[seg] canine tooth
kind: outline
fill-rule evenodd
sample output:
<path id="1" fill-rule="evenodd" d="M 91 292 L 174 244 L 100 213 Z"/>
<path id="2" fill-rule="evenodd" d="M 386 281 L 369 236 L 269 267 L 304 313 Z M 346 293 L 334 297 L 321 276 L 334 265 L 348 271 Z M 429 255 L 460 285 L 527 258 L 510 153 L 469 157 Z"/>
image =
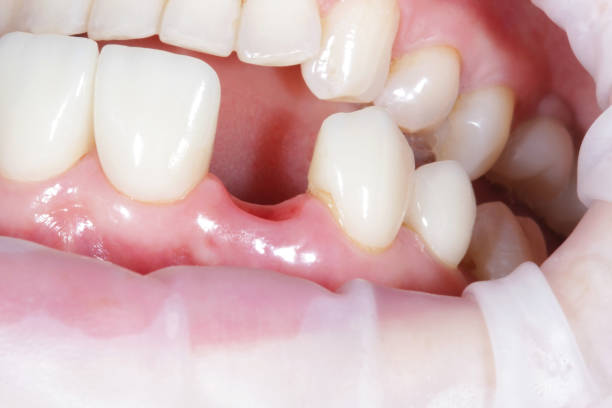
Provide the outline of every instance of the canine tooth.
<path id="1" fill-rule="evenodd" d="M 183 198 L 206 174 L 212 152 L 220 100 L 220 85 L 216 74 L 210 66 L 198 59 L 157 50 L 113 45 L 108 45 L 101 52 L 96 81 L 95 100 L 95 137 L 101 165 L 110 182 L 121 192 L 137 200 L 148 202 L 170 202 Z"/>
<path id="2" fill-rule="evenodd" d="M 321 41 L 321 25 L 317 0 L 285 0 L 280 2 L 276 0 L 249 0 L 243 5 L 236 48 L 239 59 L 244 62 L 260 65 L 275 66 L 286 66 L 300 64 L 311 58 L 318 52 Z"/>
<path id="3" fill-rule="evenodd" d="M 94 79 L 98 55 L 97 43 L 89 39 L 54 35 L 35 35 L 27 33 L 15 32 L 0 38 L 0 110 L 0 173 L 6 178 L 23 181 L 38 181 L 51 178 L 67 170 L 88 152 L 93 143 L 92 126 L 92 111 Z"/>
<path id="4" fill-rule="evenodd" d="M 502 152 L 508 138 L 513 115 L 515 98 L 513 91 L 504 86 L 492 86 L 461 95 L 449 117 L 443 123 L 433 134 L 433 150 L 438 160 L 455 160 L 461 163 L 464 168 L 473 180 L 483 175 L 491 168 Z"/>
<path id="5" fill-rule="evenodd" d="M 20 9 L 17 19 L 17 25 L 20 30 L 35 33 L 49 33 L 70 35 L 83 33 L 87 31 L 87 22 L 92 0 L 22 0 Z"/>
<path id="6" fill-rule="evenodd" d="M 371 102 L 379 95 L 383 88 L 389 69 L 392 47 L 399 25 L 399 7 L 396 0 L 339 0 L 332 8 L 323 20 L 323 30 L 321 48 L 315 57 L 302 65 L 302 74 L 308 87 L 319 99 L 332 99 L 353 102 Z"/>
<path id="7" fill-rule="evenodd" d="M 166 0 L 93 0 L 93 3 L 88 23 L 88 37 L 97 40 L 115 40 L 142 38 L 148 37 L 157 34 L 160 22 L 162 11 L 165 4 Z"/>
<path id="8" fill-rule="evenodd" d="M 476 217 L 471 242 L 464 260 L 473 268 L 471 272 L 474 277 L 481 280 L 496 279 L 507 275 L 523 262 L 536 260 L 531 248 L 531 243 L 517 219 L 506 205 L 500 202 L 489 202 L 477 206 Z"/>
<path id="9" fill-rule="evenodd" d="M 392 63 L 390 73 L 382 94 L 376 99 L 375 104 L 384 107 L 404 130 L 415 132 L 434 125 L 442 121 L 451 112 L 459 93 L 461 61 L 458 52 L 453 48 L 446 46 L 434 46 L 421 49 L 405 55 L 398 60 Z"/>
<path id="10" fill-rule="evenodd" d="M 338 113 L 330 116 L 323 123 L 315 147 L 308 177 L 309 183 L 309 192 L 327 204 L 348 236 L 361 245 L 370 249 L 383 249 L 391 244 L 402 224 L 413 187 L 414 158 L 410 147 L 402 133 L 392 119 L 382 108 L 369 107 L 352 113 Z"/>
<path id="11" fill-rule="evenodd" d="M 577 178 L 578 197 L 589 208 L 592 202 L 598 200 L 612 202 L 612 188 L 610 188 L 610 181 L 612 177 L 612 105 L 596 119 L 587 132 L 582 142 L 578 157 Z"/>
<path id="12" fill-rule="evenodd" d="M 490 180 L 506 185 L 516 192 L 517 196 L 524 200 L 532 206 L 553 199 L 569 183 L 574 161 L 574 150 L 572 137 L 564 126 L 557 120 L 546 117 L 540 117 L 528 121 L 517 127 L 510 138 L 503 152 L 487 176 Z"/>
<path id="13" fill-rule="evenodd" d="M 224 57 L 229 56 L 233 51 L 241 7 L 241 0 L 169 0 L 165 9 L 160 30 L 160 38 L 162 42 L 193 50 Z"/>
<path id="14" fill-rule="evenodd" d="M 452 267 L 456 267 L 464 256 L 469 246 L 476 214 L 476 203 L 470 179 L 459 163 L 452 161 L 441 161 L 420 166 L 415 172 L 414 181 L 414 192 L 405 219 L 405 223 L 420 235 L 435 255 L 444 263 Z"/>

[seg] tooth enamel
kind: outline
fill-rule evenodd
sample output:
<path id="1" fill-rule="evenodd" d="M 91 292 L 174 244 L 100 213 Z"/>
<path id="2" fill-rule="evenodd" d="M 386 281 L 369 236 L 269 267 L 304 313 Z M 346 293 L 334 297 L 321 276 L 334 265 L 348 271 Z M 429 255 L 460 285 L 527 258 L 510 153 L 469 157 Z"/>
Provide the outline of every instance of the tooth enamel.
<path id="1" fill-rule="evenodd" d="M 592 202 L 598 200 L 612 202 L 612 188 L 610 188 L 610 181 L 612 177 L 612 105 L 598 117 L 587 132 L 582 142 L 578 158 L 577 176 L 578 192 L 578 197 L 588 208 Z"/>
<path id="2" fill-rule="evenodd" d="M 510 138 L 502 154 L 486 177 L 494 181 L 505 185 L 514 190 L 517 196 L 532 206 L 552 199 L 558 195 L 565 186 L 569 183 L 574 161 L 574 150 L 572 137 L 564 126 L 554 118 L 540 117 L 528 121 L 517 127 Z"/>
<path id="3" fill-rule="evenodd" d="M 391 244 L 401 226 L 413 187 L 414 158 L 410 146 L 397 126 L 383 109 L 376 107 L 371 107 L 350 113 L 338 113 L 330 116 L 323 122 L 316 144 L 309 172 L 309 192 L 327 204 L 348 236 L 361 245 L 370 249 L 383 249 Z"/>
<path id="4" fill-rule="evenodd" d="M 119 191 L 137 200 L 148 202 L 171 202 L 183 198 L 207 173 L 213 145 L 220 100 L 220 85 L 216 73 L 206 63 L 194 58 L 151 49 L 109 45 L 102 50 L 96 79 L 95 108 L 95 137 L 99 157 L 103 170 L 110 181 Z"/>
<path id="5" fill-rule="evenodd" d="M 523 262 L 536 260 L 531 247 L 531 243 L 517 219 L 506 205 L 500 202 L 491 202 L 478 205 L 472 237 L 465 259 L 473 268 L 471 272 L 474 277 L 480 280 L 497 279 L 507 275 Z"/>
<path id="6" fill-rule="evenodd" d="M 37 35 L 15 32 L 0 38 L 0 123 L 0 174 L 10 179 L 22 181 L 38 181 L 51 178 L 67 170 L 88 152 L 93 143 L 92 124 L 93 85 L 98 55 L 97 43 L 88 39 L 55 35 Z"/>
<path id="7" fill-rule="evenodd" d="M 494 86 L 477 90 L 460 96 L 451 114 L 433 134 L 433 150 L 438 160 L 455 160 L 460 162 L 472 180 L 484 175 L 493 165 L 500 155 L 508 139 L 514 108 L 514 94 L 509 88 L 502 86 Z"/>
<path id="8" fill-rule="evenodd" d="M 239 59 L 244 62 L 261 65 L 274 66 L 286 66 L 299 64 L 311 58 L 318 52 L 321 41 L 321 23 L 316 0 L 248 0 L 243 5 L 236 48 Z"/>
<path id="9" fill-rule="evenodd" d="M 371 102 L 380 94 L 389 71 L 392 46 L 398 29 L 399 21 L 399 8 L 396 0 L 339 0 L 332 8 L 323 20 L 322 44 L 318 54 L 311 60 L 302 65 L 302 74 L 308 87 L 319 99 L 332 99 L 353 102 Z"/>
<path id="10" fill-rule="evenodd" d="M 415 132 L 439 123 L 451 112 L 459 93 L 460 73 L 461 63 L 459 54 L 455 49 L 445 46 L 435 46 L 418 50 L 404 56 L 392 64 L 389 76 L 382 94 L 376 99 L 375 104 L 385 108 L 391 115 L 399 126 L 405 130 Z"/>
<path id="11" fill-rule="evenodd" d="M 516 218 L 529 243 L 530 250 L 532 254 L 532 261 L 538 265 L 540 265 L 547 259 L 547 253 L 546 242 L 541 229 L 538 225 L 532 218 L 520 216 L 517 216 Z"/>
<path id="12" fill-rule="evenodd" d="M 83 33 L 87 31 L 87 22 L 92 0 L 22 0 L 20 9 L 17 19 L 17 26 L 21 31 L 25 31 L 33 33 L 50 33 L 71 35 Z"/>
<path id="13" fill-rule="evenodd" d="M 170 44 L 193 50 L 224 57 L 229 56 L 233 51 L 241 7 L 241 0 L 169 0 L 164 12 L 160 32 L 161 41 Z"/>
<path id="14" fill-rule="evenodd" d="M 115 40 L 143 38 L 157 34 L 160 22 L 162 11 L 165 4 L 166 0 L 93 0 L 91 11 L 88 24 L 88 34 L 89 38 L 97 40 Z"/>
<path id="15" fill-rule="evenodd" d="M 452 161 L 442 161 L 424 165 L 415 170 L 414 183 L 414 191 L 411 202 L 406 213 L 405 222 L 408 226 L 420 235 L 437 258 L 447 265 L 455 268 L 464 256 L 470 243 L 476 212 L 476 204 L 474 194 L 470 180 L 459 163 Z"/>

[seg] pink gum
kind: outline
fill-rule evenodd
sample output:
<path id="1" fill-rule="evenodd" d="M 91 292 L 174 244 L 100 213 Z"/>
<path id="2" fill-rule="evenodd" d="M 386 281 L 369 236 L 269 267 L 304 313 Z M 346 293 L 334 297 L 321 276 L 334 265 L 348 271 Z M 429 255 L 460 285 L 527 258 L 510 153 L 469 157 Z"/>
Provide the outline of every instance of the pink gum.
<path id="1" fill-rule="evenodd" d="M 29 184 L 0 180 L 0 234 L 29 240 L 62 250 L 103 259 L 141 273 L 146 273 L 171 265 L 221 265 L 265 269 L 311 280 L 332 290 L 355 278 L 362 278 L 381 285 L 444 294 L 459 294 L 466 283 L 460 272 L 442 267 L 430 257 L 415 234 L 403 228 L 390 248 L 379 254 L 367 253 L 359 248 L 346 237 L 324 205 L 308 195 L 301 195 L 275 206 L 256 206 L 239 202 L 231 197 L 215 176 L 208 176 L 182 201 L 167 205 L 148 205 L 131 200 L 114 190 L 103 175 L 96 157 L 92 152 L 67 173 L 46 182 Z"/>

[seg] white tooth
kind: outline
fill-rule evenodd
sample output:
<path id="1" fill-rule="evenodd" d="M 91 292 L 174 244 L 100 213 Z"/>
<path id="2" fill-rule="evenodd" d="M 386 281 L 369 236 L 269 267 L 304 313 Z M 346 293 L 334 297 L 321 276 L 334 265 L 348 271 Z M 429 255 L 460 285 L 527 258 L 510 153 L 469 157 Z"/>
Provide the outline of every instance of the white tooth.
<path id="1" fill-rule="evenodd" d="M 157 34 L 160 22 L 161 16 L 166 0 L 93 0 L 93 4 L 90 15 L 88 25 L 88 37 L 96 40 L 127 39 L 144 38 Z"/>
<path id="2" fill-rule="evenodd" d="M 308 87 L 319 99 L 332 99 L 353 102 L 371 102 L 379 95 L 383 88 L 389 69 L 392 47 L 399 25 L 399 8 L 396 0 L 339 0 L 332 8 L 323 20 L 323 37 L 319 53 L 311 60 L 302 65 L 302 74 Z"/>
<path id="3" fill-rule="evenodd" d="M 226 57 L 233 51 L 238 23 L 240 16 L 241 0 L 169 0 L 164 12 L 160 32 L 160 38 L 162 42 L 214 55 Z"/>
<path id="4" fill-rule="evenodd" d="M 441 161 L 424 165 L 418 168 L 415 173 L 414 186 L 414 193 L 406 214 L 405 223 L 421 236 L 436 257 L 449 266 L 456 267 L 464 256 L 470 243 L 476 212 L 476 203 L 470 179 L 459 163 L 452 161 Z"/>
<path id="5" fill-rule="evenodd" d="M 461 62 L 458 52 L 453 48 L 445 46 L 434 46 L 421 49 L 405 55 L 391 65 L 391 70 L 382 94 L 376 99 L 375 104 L 384 107 L 402 128 L 411 132 L 415 132 L 439 123 L 450 113 L 456 101 L 459 91 Z"/>
<path id="6" fill-rule="evenodd" d="M 83 33 L 87 31 L 87 22 L 92 0 L 23 0 L 17 18 L 17 25 L 20 30 L 35 33 L 50 33 L 71 35 Z"/>
<path id="7" fill-rule="evenodd" d="M 574 162 L 574 150 L 572 137 L 564 126 L 554 118 L 540 117 L 528 121 L 517 127 L 510 138 L 502 154 L 486 177 L 509 187 L 524 201 L 532 206 L 552 199 L 558 195 L 569 183 Z"/>
<path id="8" fill-rule="evenodd" d="M 17 0 L 2 0 L 0 3 L 0 36 L 13 30 L 15 25 L 15 14 L 18 4 Z"/>
<path id="9" fill-rule="evenodd" d="M 539 115 L 554 118 L 570 129 L 573 124 L 574 116 L 572 110 L 564 100 L 558 94 L 549 94 L 542 98 L 538 104 L 537 111 Z"/>
<path id="10" fill-rule="evenodd" d="M 89 39 L 54 35 L 37 35 L 15 32 L 6 35 L 0 39 L 0 119 L 0 173 L 7 178 L 23 181 L 37 181 L 51 178 L 67 170 L 88 152 L 93 143 L 92 124 L 93 87 L 98 55 L 97 43 Z"/>
<path id="11" fill-rule="evenodd" d="M 359 244 L 369 249 L 383 249 L 391 244 L 401 226 L 413 187 L 414 158 L 410 147 L 402 133 L 390 117 L 383 109 L 376 107 L 369 107 L 352 113 L 339 113 L 332 115 L 323 122 L 316 144 L 309 172 L 309 191 L 328 205 L 347 235 Z"/>
<path id="12" fill-rule="evenodd" d="M 536 261 L 531 249 L 531 243 L 517 219 L 506 205 L 500 202 L 489 202 L 478 206 L 471 242 L 467 252 L 465 261 L 473 268 L 471 272 L 474 277 L 481 280 L 500 278 L 510 273 L 520 264 L 527 261 Z"/>
<path id="13" fill-rule="evenodd" d="M 241 61 L 254 64 L 272 66 L 286 66 L 299 64 L 311 58 L 318 52 L 321 41 L 321 24 L 317 1 L 313 0 L 249 0 L 243 5 L 236 48 L 238 56 Z"/>
<path id="14" fill-rule="evenodd" d="M 577 173 L 578 197 L 588 208 L 592 202 L 598 200 L 612 202 L 612 190 L 611 186 L 612 174 L 612 105 L 598 117 L 587 132 L 584 138 L 579 152 Z"/>
<path id="15" fill-rule="evenodd" d="M 532 261 L 538 265 L 541 265 L 546 259 L 548 255 L 547 253 L 546 242 L 542 231 L 537 223 L 533 219 L 529 217 L 517 216 L 516 218 L 524 233 L 529 243 L 532 256 Z"/>
<path id="16" fill-rule="evenodd" d="M 500 155 L 508 139 L 514 108 L 514 94 L 509 88 L 502 86 L 495 86 L 477 90 L 460 96 L 453 110 L 447 120 L 433 133 L 433 150 L 438 160 L 455 160 L 460 162 L 472 180 L 484 175 L 493 165 Z"/>
<path id="17" fill-rule="evenodd" d="M 118 190 L 135 199 L 147 202 L 171 202 L 183 198 L 207 173 L 213 146 L 220 100 L 220 83 L 214 70 L 201 60 L 194 58 L 151 49 L 109 45 L 102 50 L 96 80 L 95 109 L 95 134 L 97 149 L 102 167 L 109 180 Z"/>

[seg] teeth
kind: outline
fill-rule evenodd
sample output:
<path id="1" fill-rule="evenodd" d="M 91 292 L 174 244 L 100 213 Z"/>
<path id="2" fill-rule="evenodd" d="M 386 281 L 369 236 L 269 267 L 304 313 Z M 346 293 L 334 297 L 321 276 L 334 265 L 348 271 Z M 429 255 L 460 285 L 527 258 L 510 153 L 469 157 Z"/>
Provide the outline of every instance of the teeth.
<path id="1" fill-rule="evenodd" d="M 534 256 L 534 252 L 539 252 L 541 248 L 533 229 L 528 230 L 532 239 L 528 238 L 519 221 L 505 204 L 498 202 L 489 202 L 478 206 L 472 237 L 464 262 L 470 265 L 474 277 L 481 280 L 498 279 L 510 273 L 519 265 L 527 261 L 536 261 L 538 256 Z M 532 241 L 537 244 L 532 250 Z"/>
<path id="2" fill-rule="evenodd" d="M 302 65 L 302 74 L 306 83 L 312 92 L 320 99 L 332 99 L 353 102 L 371 102 L 379 95 L 383 88 L 389 69 L 392 47 L 399 24 L 399 8 L 396 0 L 339 0 L 332 8 L 323 21 L 323 36 L 320 50 L 316 57 Z"/>
<path id="3" fill-rule="evenodd" d="M 581 200 L 588 208 L 594 200 L 608 201 L 612 203 L 612 188 L 610 188 L 610 181 L 612 178 L 612 105 L 599 116 L 597 120 L 591 125 L 584 138 L 579 152 L 577 173 L 578 195 Z"/>
<path id="4" fill-rule="evenodd" d="M 17 25 L 20 30 L 35 33 L 46 33 L 65 34 L 70 35 L 83 33 L 87 31 L 87 22 L 92 0 L 22 0 L 20 10 L 17 19 Z"/>
<path id="5" fill-rule="evenodd" d="M 110 182 L 121 192 L 137 200 L 148 202 L 171 202 L 183 198 L 207 173 L 213 145 L 220 100 L 220 85 L 216 74 L 206 63 L 194 58 L 151 49 L 109 45 L 102 50 L 96 80 L 95 109 L 95 138 L 101 165 Z"/>
<path id="6" fill-rule="evenodd" d="M 532 261 L 537 264 L 540 265 L 547 259 L 547 251 L 545 239 L 541 230 L 537 223 L 532 218 L 520 216 L 515 217 L 524 233 L 527 240 L 528 240 L 532 256 Z"/>
<path id="7" fill-rule="evenodd" d="M 316 0 L 248 0 L 243 6 L 236 49 L 241 61 L 254 64 L 272 66 L 286 66 L 299 64 L 313 57 L 319 49 L 321 40 L 321 23 Z"/>
<path id="8" fill-rule="evenodd" d="M 455 49 L 445 46 L 435 46 L 422 49 L 406 55 L 392 64 L 390 73 L 385 87 L 382 94 L 376 100 L 376 105 L 384 107 L 404 130 L 415 132 L 439 123 L 451 112 L 459 93 L 461 61 L 458 53 Z"/>
<path id="9" fill-rule="evenodd" d="M 309 191 L 328 205 L 346 234 L 363 247 L 376 250 L 385 248 L 391 244 L 402 224 L 413 187 L 414 158 L 410 146 L 397 126 L 383 109 L 376 107 L 371 107 L 350 113 L 340 113 L 332 115 L 324 121 L 318 136 L 309 172 Z"/>
<path id="10" fill-rule="evenodd" d="M 67 170 L 88 152 L 93 143 L 92 124 L 93 85 L 98 55 L 97 43 L 89 39 L 51 35 L 38 35 L 17 32 L 6 35 L 0 39 L 0 121 L 0 173 L 6 178 L 23 181 L 38 181 L 51 178 Z"/>
<path id="11" fill-rule="evenodd" d="M 93 0 L 93 4 L 90 15 L 88 26 L 88 37 L 97 40 L 109 40 L 114 39 L 118 40 L 127 39 L 144 38 L 157 34 L 161 16 L 166 0 Z"/>
<path id="12" fill-rule="evenodd" d="M 414 191 L 411 203 L 406 214 L 405 223 L 421 236 L 433 253 L 444 263 L 452 267 L 456 267 L 464 256 L 470 243 L 476 212 L 476 204 L 473 189 L 469 178 L 458 162 L 450 161 L 442 161 L 424 165 L 418 168 L 415 173 L 414 184 Z"/>
<path id="13" fill-rule="evenodd" d="M 164 13 L 160 31 L 160 38 L 163 42 L 185 48 L 219 56 L 227 57 L 233 51 L 241 7 L 241 0 L 169 0 Z"/>
<path id="14" fill-rule="evenodd" d="M 502 152 L 508 138 L 514 110 L 514 94 L 509 88 L 502 86 L 495 86 L 478 90 L 468 94 L 461 95 L 449 117 L 433 134 L 433 149 L 437 160 L 455 160 L 460 162 L 472 180 L 484 175 L 493 165 Z"/>
<path id="15" fill-rule="evenodd" d="M 516 192 L 517 196 L 532 206 L 552 199 L 560 193 L 562 189 L 566 187 L 570 180 L 574 159 L 574 150 L 572 138 L 566 128 L 554 118 L 541 117 L 526 122 L 517 128 L 508 142 L 502 154 L 487 176 L 491 180 L 506 185 Z"/>

